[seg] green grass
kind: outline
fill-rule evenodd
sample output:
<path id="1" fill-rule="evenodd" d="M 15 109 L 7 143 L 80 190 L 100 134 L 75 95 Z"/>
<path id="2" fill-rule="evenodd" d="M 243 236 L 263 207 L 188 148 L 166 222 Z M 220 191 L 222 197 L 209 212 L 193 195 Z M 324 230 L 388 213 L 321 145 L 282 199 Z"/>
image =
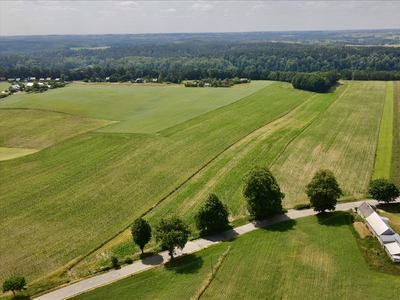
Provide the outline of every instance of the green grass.
<path id="1" fill-rule="evenodd" d="M 394 84 L 394 111 L 393 134 L 392 161 L 391 165 L 390 180 L 394 182 L 398 186 L 400 186 L 400 81 L 396 81 Z"/>
<path id="2" fill-rule="evenodd" d="M 213 110 L 230 104 L 259 90 L 273 82 L 259 81 L 250 84 L 227 89 L 223 88 L 203 88 L 193 89 L 180 86 L 165 86 L 121 84 L 87 84 L 75 83 L 61 89 L 50 90 L 44 93 L 28 94 L 21 93 L 4 99 L 0 102 L 0 108 L 36 108 L 68 113 L 79 116 L 98 119 L 117 120 L 122 122 L 100 129 L 101 132 L 136 133 L 154 133 Z"/>
<path id="3" fill-rule="evenodd" d="M 207 249 L 179 258 L 171 265 L 162 265 L 149 270 L 116 282 L 109 286 L 105 286 L 88 293 L 83 294 L 70 299 L 189 299 L 192 294 L 193 296 L 201 286 L 204 280 L 211 270 L 211 262 L 214 266 L 222 254 L 226 251 L 229 243 L 224 243 Z"/>
<path id="4" fill-rule="evenodd" d="M 62 141 L 89 131 L 97 129 L 115 123 L 111 121 L 86 118 L 68 114 L 34 109 L 0 109 L 0 147 L 17 148 L 24 148 L 41 150 L 56 144 Z"/>
<path id="5" fill-rule="evenodd" d="M 271 168 L 286 195 L 285 203 L 295 204 L 304 203 L 308 200 L 303 189 L 318 169 L 329 169 L 333 172 L 346 196 L 362 197 L 365 193 L 371 177 L 375 156 L 380 123 L 385 96 L 386 82 L 347 82 L 348 86 L 335 103 L 319 116 L 317 120 L 290 143 L 280 157 L 276 160 Z"/>
<path id="6" fill-rule="evenodd" d="M 178 273 L 176 270 L 181 268 L 185 269 L 191 262 L 184 261 L 173 270 L 160 266 L 86 293 L 72 299 L 108 299 L 112 298 L 125 299 L 189 299 L 194 296 L 211 269 L 211 254 L 215 263 L 229 244 L 231 249 L 201 299 L 374 299 L 394 299 L 398 296 L 397 292 L 399 280 L 397 276 L 385 274 L 370 268 L 363 259 L 353 234 L 348 225 L 348 213 L 335 212 L 319 216 L 309 217 L 286 222 L 254 231 L 239 237 L 231 242 L 220 244 L 195 253 L 191 259 L 195 271 Z"/>
<path id="7" fill-rule="evenodd" d="M 389 178 L 391 169 L 392 159 L 393 134 L 394 116 L 394 89 L 393 82 L 387 82 L 386 94 L 384 108 L 380 127 L 378 143 L 375 162 L 374 170 L 372 175 L 372 179 L 383 178 Z"/>
<path id="8" fill-rule="evenodd" d="M 242 193 L 242 179 L 244 175 L 252 165 L 260 164 L 269 166 L 284 150 L 287 144 L 298 135 L 317 118 L 321 111 L 326 109 L 340 96 L 341 91 L 334 94 L 316 95 L 311 93 L 305 94 L 292 93 L 286 96 L 287 101 L 300 96 L 306 96 L 301 104 L 285 115 L 253 132 L 231 147 L 205 168 L 189 180 L 186 184 L 149 214 L 148 219 L 154 222 L 161 216 L 165 216 L 176 213 L 194 223 L 194 214 L 205 201 L 209 193 L 216 193 L 227 206 L 233 219 L 243 218 L 247 215 L 245 202 Z M 284 205 L 286 206 L 291 203 L 286 199 Z"/>
<path id="9" fill-rule="evenodd" d="M 91 251 L 113 236 L 119 231 L 129 226 L 133 220 L 145 212 L 225 149 L 239 140 L 250 132 L 283 115 L 301 103 L 310 94 L 293 90 L 288 84 L 275 83 L 242 100 L 185 122 L 155 135 L 86 133 L 61 142 L 38 153 L 11 161 L 0 162 L 0 190 L 1 231 L 6 233 L 0 236 L 0 261 L 2 265 L 1 279 L 13 272 L 23 273 L 31 281 L 50 272 L 58 269 L 72 260 Z M 294 97 L 288 97 L 292 94 L 301 95 Z"/>
<path id="10" fill-rule="evenodd" d="M 100 132 L 89 132 L 60 141 L 38 153 L 10 161 L 0 162 L 0 204 L 1 218 L 0 229 L 4 234 L 0 236 L 0 262 L 2 266 L 0 281 L 13 272 L 24 274 L 30 282 L 55 270 L 60 270 L 72 260 L 90 253 L 130 225 L 135 218 L 156 207 L 146 218 L 153 222 L 169 213 L 181 214 L 193 229 L 193 213 L 209 192 L 216 192 L 232 212 L 232 220 L 246 217 L 245 204 L 241 194 L 243 173 L 254 164 L 263 164 L 271 166 L 286 196 L 284 206 L 288 207 L 305 202 L 304 185 L 312 176 L 315 169 L 324 166 L 331 167 L 348 195 L 362 193 L 371 175 L 385 93 L 385 82 L 348 82 L 333 93 L 319 95 L 294 89 L 287 83 L 274 83 L 242 99 L 163 130 L 156 134 L 116 134 Z M 116 251 L 126 256 L 126 246 L 114 243 Z M 45 93 L 25 96 L 52 95 L 50 91 Z M 16 131 L 22 134 L 24 126 Z"/>

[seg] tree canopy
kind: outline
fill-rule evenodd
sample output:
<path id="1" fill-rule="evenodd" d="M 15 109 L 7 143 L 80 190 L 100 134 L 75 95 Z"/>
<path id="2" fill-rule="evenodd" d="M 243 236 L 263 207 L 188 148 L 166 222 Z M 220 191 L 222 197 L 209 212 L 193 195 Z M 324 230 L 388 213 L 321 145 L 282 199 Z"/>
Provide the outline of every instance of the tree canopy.
<path id="1" fill-rule="evenodd" d="M 338 198 L 343 195 L 343 193 L 339 186 L 335 177 L 333 173 L 329 170 L 318 170 L 314 175 L 312 179 L 306 186 L 306 193 L 314 210 L 318 212 L 323 212 L 326 210 L 335 210 Z"/>
<path id="2" fill-rule="evenodd" d="M 155 226 L 155 235 L 156 241 L 161 243 L 161 248 L 168 250 L 172 260 L 173 258 L 175 246 L 180 249 L 183 249 L 188 239 L 190 232 L 187 225 L 179 218 L 175 216 L 169 218 L 160 220 L 160 223 Z"/>
<path id="3" fill-rule="evenodd" d="M 245 186 L 244 184 L 243 194 L 247 202 L 247 207 L 250 215 L 257 219 L 272 215 L 277 214 L 282 212 L 282 201 L 285 195 L 281 192 L 280 187 L 270 170 L 266 167 L 260 166 L 254 166 L 245 175 L 243 179 Z"/>
<path id="4" fill-rule="evenodd" d="M 388 203 L 396 200 L 396 198 L 400 196 L 400 192 L 398 188 L 395 184 L 384 178 L 380 178 L 371 181 L 369 186 L 368 191 L 372 198 L 378 201 L 382 201 L 386 203 Z"/>
<path id="5" fill-rule="evenodd" d="M 216 194 L 211 193 L 208 197 L 204 205 L 198 211 L 195 216 L 196 227 L 201 231 L 206 232 L 211 232 L 222 229 L 227 227 L 229 223 L 228 218 L 229 213 L 227 207 L 219 199 Z"/>
<path id="6" fill-rule="evenodd" d="M 8 291 L 12 291 L 15 298 L 15 291 L 19 291 L 23 290 L 26 284 L 26 281 L 24 277 L 20 276 L 13 276 L 15 277 L 11 277 L 5 280 L 3 283 L 2 289 L 4 293 Z"/>
<path id="7" fill-rule="evenodd" d="M 134 222 L 131 228 L 131 232 L 132 234 L 133 240 L 140 248 L 143 254 L 143 250 L 146 244 L 150 241 L 151 235 L 151 228 L 148 222 L 141 218 L 137 218 Z"/>

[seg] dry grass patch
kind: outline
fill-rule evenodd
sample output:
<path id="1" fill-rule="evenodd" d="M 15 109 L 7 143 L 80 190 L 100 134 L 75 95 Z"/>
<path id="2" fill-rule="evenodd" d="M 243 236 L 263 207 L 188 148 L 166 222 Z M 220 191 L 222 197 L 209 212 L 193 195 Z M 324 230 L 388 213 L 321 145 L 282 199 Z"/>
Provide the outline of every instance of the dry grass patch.
<path id="1" fill-rule="evenodd" d="M 355 228 L 359 234 L 361 238 L 373 237 L 372 236 L 372 234 L 368 228 L 364 223 L 360 222 L 354 222 L 353 224 Z"/>

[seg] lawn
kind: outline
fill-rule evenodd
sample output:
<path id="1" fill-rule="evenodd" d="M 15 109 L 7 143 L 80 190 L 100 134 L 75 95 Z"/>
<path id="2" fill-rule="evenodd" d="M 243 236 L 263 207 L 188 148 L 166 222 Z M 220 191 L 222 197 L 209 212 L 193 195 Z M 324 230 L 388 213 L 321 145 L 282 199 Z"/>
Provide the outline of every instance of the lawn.
<path id="1" fill-rule="evenodd" d="M 35 108 L 61 112 L 89 118 L 112 120 L 121 122 L 101 129 L 100 132 L 127 133 L 154 133 L 205 113 L 230 104 L 243 98 L 267 86 L 273 82 L 257 81 L 247 85 L 240 85 L 229 88 L 186 88 L 182 86 L 119 84 L 90 84 L 74 83 L 60 89 L 50 90 L 44 93 L 30 94 L 19 93 L 0 101 L 0 108 Z"/>
<path id="2" fill-rule="evenodd" d="M 196 293 L 211 270 L 211 261 L 215 262 L 230 244 L 231 248 L 218 270 L 213 280 L 200 299 L 368 299 L 395 299 L 398 295 L 399 276 L 388 275 L 369 269 L 360 252 L 353 234 L 348 225 L 348 213 L 335 212 L 320 216 L 309 217 L 286 222 L 254 231 L 238 237 L 234 241 L 220 244 L 195 253 L 189 256 L 191 263 L 187 260 L 183 260 L 180 266 L 170 269 L 160 266 L 86 293 L 72 299 L 108 299 L 112 298 L 125 299 L 191 299 Z"/>
<path id="3" fill-rule="evenodd" d="M 4 234 L 0 236 L 0 261 L 3 267 L 0 280 L 14 271 L 23 274 L 31 281 L 60 268 L 72 260 L 88 253 L 130 225 L 133 220 L 148 210 L 174 190 L 220 153 L 251 132 L 289 112 L 308 97 L 310 93 L 295 91 L 288 84 L 276 83 L 229 105 L 187 121 L 155 135 L 132 134 L 85 133 L 63 141 L 32 155 L 13 160 L 0 162 L 1 189 L 0 202 L 1 219 L 0 228 Z M 303 96 L 289 97 L 293 93 Z"/>

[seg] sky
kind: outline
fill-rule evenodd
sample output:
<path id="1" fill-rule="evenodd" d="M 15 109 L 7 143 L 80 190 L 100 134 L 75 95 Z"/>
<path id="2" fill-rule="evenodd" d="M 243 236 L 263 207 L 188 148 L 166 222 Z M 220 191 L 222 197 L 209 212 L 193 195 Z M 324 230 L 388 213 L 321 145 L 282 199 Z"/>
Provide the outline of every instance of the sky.
<path id="1" fill-rule="evenodd" d="M 288 1 L 186 1 L 182 0 L 174 1 L 147 1 L 89 0 L 85 1 L 77 0 L 44 1 L 40 0 L 19 1 L 0 0 L 0 36 L 25 35 L 74 34 L 121 34 L 154 33 L 231 32 L 270 31 L 344 30 L 353 29 L 377 29 L 400 28 L 400 1 Z"/>

